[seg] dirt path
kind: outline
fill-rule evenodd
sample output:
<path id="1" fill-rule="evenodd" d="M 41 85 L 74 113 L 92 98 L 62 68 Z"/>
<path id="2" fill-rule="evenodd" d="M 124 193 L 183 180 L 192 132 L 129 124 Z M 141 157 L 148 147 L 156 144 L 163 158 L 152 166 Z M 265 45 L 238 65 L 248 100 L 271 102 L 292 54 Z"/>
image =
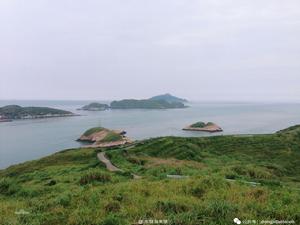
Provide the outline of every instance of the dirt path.
<path id="1" fill-rule="evenodd" d="M 113 165 L 109 159 L 107 159 L 104 152 L 101 152 L 97 154 L 98 159 L 105 164 L 105 165 L 107 169 L 108 170 L 112 172 L 120 171 L 124 171 L 120 169 L 119 168 Z"/>
<path id="2" fill-rule="evenodd" d="M 98 159 L 103 163 L 104 163 L 107 169 L 108 170 L 112 172 L 122 171 L 124 171 L 119 168 L 113 165 L 109 159 L 107 158 L 106 157 L 105 152 L 101 152 L 97 154 Z M 133 178 L 136 179 L 141 179 L 142 177 L 135 174 L 132 174 Z"/>

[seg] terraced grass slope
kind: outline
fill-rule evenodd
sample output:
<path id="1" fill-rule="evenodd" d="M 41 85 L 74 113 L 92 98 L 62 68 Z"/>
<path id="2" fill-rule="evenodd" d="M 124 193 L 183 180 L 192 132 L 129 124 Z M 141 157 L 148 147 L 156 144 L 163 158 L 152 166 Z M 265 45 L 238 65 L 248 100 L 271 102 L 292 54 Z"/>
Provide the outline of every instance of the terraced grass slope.
<path id="1" fill-rule="evenodd" d="M 236 136 L 225 136 L 198 138 L 165 137 L 146 140 L 127 146 L 111 149 L 74 149 L 66 150 L 38 160 L 28 162 L 14 166 L 0 172 L 0 224 L 36 224 L 101 225 L 135 224 L 141 219 L 157 219 L 167 220 L 169 224 L 189 225 L 208 224 L 233 224 L 233 218 L 237 217 L 242 220 L 294 220 L 296 225 L 300 223 L 300 127 L 293 127 L 286 130 L 270 135 Z M 113 173 L 106 171 L 105 167 L 97 160 L 96 153 L 103 150 L 115 165 L 126 172 Z M 166 175 L 182 175 L 185 179 L 169 179 Z M 144 178 L 136 180 L 132 179 L 131 173 L 138 174 Z M 29 214 L 18 214 L 22 209 Z"/>

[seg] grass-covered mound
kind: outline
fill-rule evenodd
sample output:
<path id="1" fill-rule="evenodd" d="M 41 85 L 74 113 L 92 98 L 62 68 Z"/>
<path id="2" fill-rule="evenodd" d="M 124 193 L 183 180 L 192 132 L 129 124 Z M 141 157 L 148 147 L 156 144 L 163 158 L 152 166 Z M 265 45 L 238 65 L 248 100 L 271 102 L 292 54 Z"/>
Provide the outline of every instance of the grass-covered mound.
<path id="1" fill-rule="evenodd" d="M 118 225 L 135 224 L 140 219 L 166 219 L 171 224 L 187 225 L 206 224 L 232 224 L 233 218 L 237 217 L 242 220 L 253 219 L 258 220 L 294 220 L 297 225 L 300 221 L 299 213 L 300 209 L 300 129 L 297 127 L 271 135 L 237 136 L 228 136 L 197 138 L 164 137 L 147 140 L 131 145 L 108 150 L 106 154 L 116 166 L 120 167 L 124 172 L 111 173 L 98 161 L 96 156 L 99 149 L 73 149 L 63 151 L 39 160 L 28 162 L 14 166 L 0 172 L 0 224 L 27 224 L 106 225 L 111 224 Z M 168 179 L 166 175 L 176 175 L 189 176 L 185 179 Z M 130 173 L 138 174 L 144 178 L 136 180 L 132 179 Z M 22 215 L 14 214 L 22 209 L 30 213 Z"/>
<path id="2" fill-rule="evenodd" d="M 101 131 L 108 130 L 106 128 L 100 127 L 93 127 L 95 128 L 91 128 L 85 131 L 83 135 L 88 136 Z"/>
<path id="3" fill-rule="evenodd" d="M 93 127 L 95 128 L 91 128 L 84 132 L 78 140 L 78 141 L 82 141 L 89 142 L 97 144 L 104 143 L 116 142 L 120 141 L 125 140 L 124 133 L 125 132 L 119 131 L 109 130 L 109 129 L 101 127 Z"/>
<path id="4" fill-rule="evenodd" d="M 213 125 L 215 124 L 211 122 L 206 123 L 204 122 L 197 122 L 193 124 L 192 123 L 191 127 L 196 128 L 202 128 Z"/>

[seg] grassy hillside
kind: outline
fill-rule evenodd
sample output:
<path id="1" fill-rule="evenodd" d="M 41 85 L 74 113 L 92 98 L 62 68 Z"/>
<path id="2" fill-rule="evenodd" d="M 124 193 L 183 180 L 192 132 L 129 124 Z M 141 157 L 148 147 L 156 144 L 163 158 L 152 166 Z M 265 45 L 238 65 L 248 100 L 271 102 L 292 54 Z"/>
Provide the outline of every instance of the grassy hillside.
<path id="1" fill-rule="evenodd" d="M 162 219 L 168 220 L 168 224 L 191 225 L 204 224 L 232 224 L 233 218 L 237 217 L 243 220 L 266 220 L 270 219 L 285 220 L 294 220 L 296 224 L 300 222 L 300 127 L 295 127 L 270 135 L 236 136 L 225 136 L 198 138 L 165 137 L 146 140 L 129 146 L 111 149 L 74 149 L 66 150 L 38 160 L 28 162 L 14 166 L 0 172 L 0 224 L 29 224 L 108 225 L 123 225 L 137 223 L 139 219 Z M 97 152 L 104 150 L 113 163 L 125 172 L 110 173 L 97 159 Z M 166 175 L 180 175 L 188 177 L 182 179 L 169 179 Z M 140 175 L 143 179 L 132 179 L 131 173 Z M 30 214 L 14 214 L 22 209 Z"/>

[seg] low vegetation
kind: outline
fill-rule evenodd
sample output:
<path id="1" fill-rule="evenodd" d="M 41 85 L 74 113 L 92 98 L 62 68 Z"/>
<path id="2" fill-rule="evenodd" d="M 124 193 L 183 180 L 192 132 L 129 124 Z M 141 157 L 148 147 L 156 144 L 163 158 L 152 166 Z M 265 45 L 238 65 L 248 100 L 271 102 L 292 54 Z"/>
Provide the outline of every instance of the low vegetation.
<path id="1" fill-rule="evenodd" d="M 198 122 L 191 125 L 192 128 L 202 128 L 213 125 L 215 124 L 211 122 L 206 123 L 202 122 Z"/>
<path id="2" fill-rule="evenodd" d="M 93 127 L 95 128 L 91 128 L 85 131 L 83 135 L 86 136 L 88 136 L 94 133 L 99 132 L 105 130 L 106 130 L 106 128 L 100 127 Z"/>
<path id="3" fill-rule="evenodd" d="M 242 220 L 294 220 L 297 225 L 300 221 L 300 127 L 295 127 L 270 135 L 236 136 L 223 136 L 199 138 L 164 137 L 141 141 L 132 145 L 106 149 L 69 149 L 38 160 L 16 165 L 0 171 L 0 224 L 22 225 L 29 224 L 36 225 L 40 224 L 51 225 L 63 224 L 68 225 L 118 225 L 135 224 L 142 219 L 168 220 L 168 224 L 184 225 L 213 224 L 227 225 L 232 224 L 233 218 L 237 217 Z M 97 153 L 104 150 L 113 163 L 124 171 L 113 173 L 107 171 L 104 165 L 97 160 Z M 186 177 L 181 179 L 170 179 L 166 175 L 178 175 Z M 143 179 L 133 179 L 130 173 L 140 175 Z M 22 210 L 29 213 L 18 214 Z"/>

